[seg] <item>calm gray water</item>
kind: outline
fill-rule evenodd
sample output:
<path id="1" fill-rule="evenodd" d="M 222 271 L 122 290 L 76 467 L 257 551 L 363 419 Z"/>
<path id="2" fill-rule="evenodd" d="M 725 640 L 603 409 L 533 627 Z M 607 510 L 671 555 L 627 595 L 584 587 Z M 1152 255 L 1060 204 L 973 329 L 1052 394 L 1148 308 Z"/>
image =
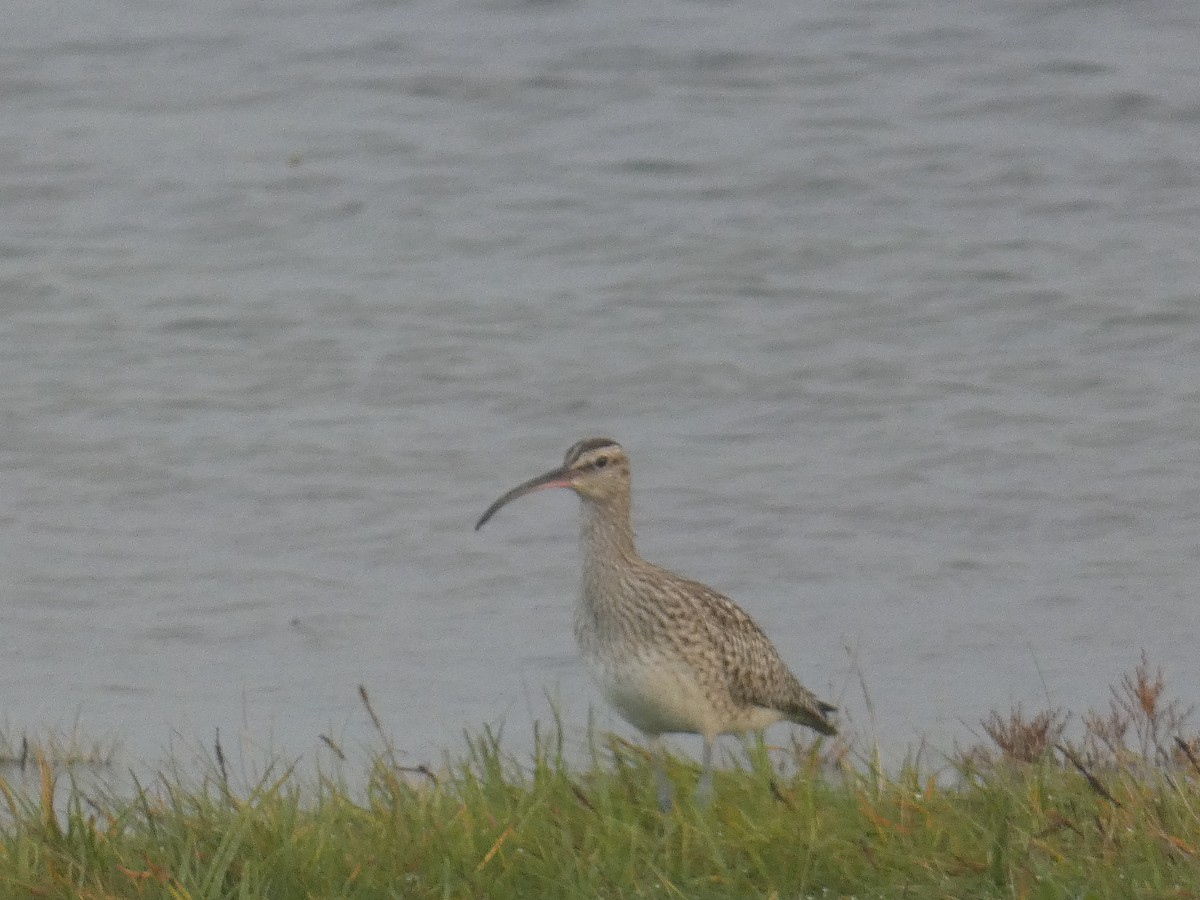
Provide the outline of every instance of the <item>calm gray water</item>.
<path id="1" fill-rule="evenodd" d="M 0 711 L 7 735 L 75 727 L 151 759 L 179 739 L 308 754 L 323 731 L 351 744 L 371 738 L 354 689 L 364 683 L 399 747 L 418 760 L 461 745 L 460 731 L 502 721 L 519 736 L 556 695 L 573 730 L 599 702 L 575 658 L 570 616 L 577 581 L 576 500 L 564 491 L 527 498 L 475 534 L 473 520 L 502 490 L 557 463 L 571 441 L 597 433 L 622 440 L 635 461 L 635 518 L 645 556 L 729 592 L 762 622 L 804 682 L 844 707 L 857 733 L 899 752 L 922 737 L 947 750 L 991 709 L 1098 706 L 1144 648 L 1184 699 L 1200 700 L 1197 593 L 1200 588 L 1200 10 L 1192 0 L 961 3 L 878 0 L 389 2 L 9 0 L 0 58 Z"/>

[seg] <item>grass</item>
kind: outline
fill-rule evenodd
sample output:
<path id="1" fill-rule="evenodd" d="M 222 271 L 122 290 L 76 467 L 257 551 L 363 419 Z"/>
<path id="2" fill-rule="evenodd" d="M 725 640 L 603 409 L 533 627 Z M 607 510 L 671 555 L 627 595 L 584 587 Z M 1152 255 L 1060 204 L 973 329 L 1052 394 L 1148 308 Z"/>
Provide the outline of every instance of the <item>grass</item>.
<path id="1" fill-rule="evenodd" d="M 0 767 L 14 767 L 23 771 L 37 760 L 39 754 L 62 765 L 102 767 L 110 765 L 118 752 L 118 745 L 114 742 L 105 743 L 85 738 L 77 721 L 70 731 L 65 733 L 51 733 L 31 741 L 27 735 L 21 735 L 20 740 L 0 729 Z"/>
<path id="2" fill-rule="evenodd" d="M 682 803 L 672 815 L 658 813 L 650 764 L 643 749 L 612 736 L 593 740 L 590 761 L 569 763 L 557 723 L 524 760 L 510 757 L 493 731 L 469 739 L 462 755 L 439 770 L 402 767 L 377 720 L 382 745 L 353 789 L 340 772 L 303 778 L 285 766 L 242 788 L 231 784 L 220 748 L 209 770 L 191 775 L 169 771 L 125 797 L 94 796 L 38 750 L 36 784 L 26 793 L 0 779 L 0 895 L 55 898 L 598 897 L 1179 898 L 1200 896 L 1200 744 L 1183 733 L 1187 711 L 1163 699 L 1163 678 L 1143 661 L 1112 691 L 1109 709 L 1076 719 L 1060 712 L 994 714 L 983 723 L 987 742 L 956 751 L 942 772 L 924 772 L 911 763 L 890 774 L 838 742 L 775 748 L 752 743 L 739 764 L 718 772 L 715 805 L 699 811 L 685 799 L 699 772 L 689 759 L 670 760 Z"/>

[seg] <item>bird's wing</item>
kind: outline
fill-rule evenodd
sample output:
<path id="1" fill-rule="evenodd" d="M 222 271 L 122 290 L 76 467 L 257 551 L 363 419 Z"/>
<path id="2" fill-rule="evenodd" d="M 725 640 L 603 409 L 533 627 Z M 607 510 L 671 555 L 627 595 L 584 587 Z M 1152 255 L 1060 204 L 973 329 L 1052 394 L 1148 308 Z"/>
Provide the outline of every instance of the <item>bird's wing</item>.
<path id="1" fill-rule="evenodd" d="M 810 691 L 803 687 L 781 658 L 773 644 L 755 620 L 732 600 L 698 582 L 689 582 L 686 593 L 702 605 L 701 614 L 710 641 L 728 678 L 727 686 L 735 702 L 778 710 L 791 720 L 827 735 L 836 734 L 836 729 L 828 716 L 837 708 L 820 700 Z"/>

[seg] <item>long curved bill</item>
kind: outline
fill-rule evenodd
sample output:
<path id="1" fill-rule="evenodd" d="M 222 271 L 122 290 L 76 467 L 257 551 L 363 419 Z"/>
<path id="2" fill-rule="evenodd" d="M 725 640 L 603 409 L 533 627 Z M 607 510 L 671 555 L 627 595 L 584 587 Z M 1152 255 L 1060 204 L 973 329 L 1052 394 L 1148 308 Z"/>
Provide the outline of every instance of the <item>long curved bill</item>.
<path id="1" fill-rule="evenodd" d="M 547 488 L 572 486 L 572 475 L 565 467 L 561 467 L 523 483 L 506 493 L 494 502 L 484 513 L 475 525 L 475 530 L 479 530 L 501 507 L 518 498 L 532 492 Z"/>

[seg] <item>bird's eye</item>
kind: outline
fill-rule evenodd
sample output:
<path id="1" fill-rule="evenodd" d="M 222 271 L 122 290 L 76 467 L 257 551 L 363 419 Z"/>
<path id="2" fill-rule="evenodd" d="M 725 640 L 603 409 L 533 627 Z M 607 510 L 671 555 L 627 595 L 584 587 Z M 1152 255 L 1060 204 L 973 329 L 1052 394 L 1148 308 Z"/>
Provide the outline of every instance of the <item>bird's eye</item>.
<path id="1" fill-rule="evenodd" d="M 604 468 L 608 463 L 608 457 L 603 455 L 596 458 L 593 465 L 597 468 Z"/>

